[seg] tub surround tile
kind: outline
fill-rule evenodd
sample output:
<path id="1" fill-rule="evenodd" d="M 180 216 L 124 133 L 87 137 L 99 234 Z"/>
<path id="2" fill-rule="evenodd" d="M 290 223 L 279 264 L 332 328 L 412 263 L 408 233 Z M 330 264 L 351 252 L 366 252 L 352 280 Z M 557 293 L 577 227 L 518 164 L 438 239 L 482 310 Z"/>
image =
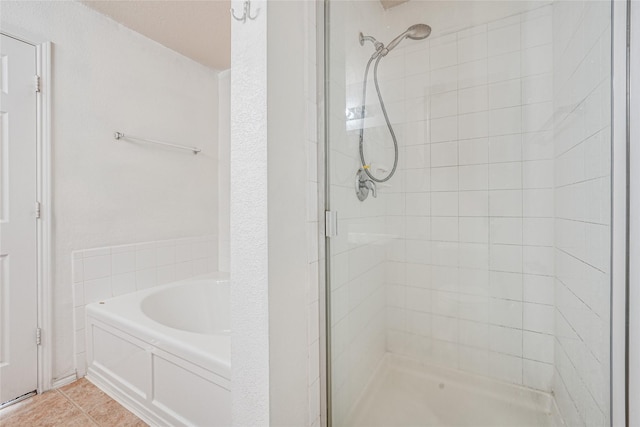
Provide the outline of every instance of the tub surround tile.
<path id="1" fill-rule="evenodd" d="M 132 272 L 136 271 L 136 256 L 135 252 L 124 252 L 112 254 L 112 274 L 116 275 L 117 274 Z"/>
<path id="2" fill-rule="evenodd" d="M 112 276 L 112 293 L 114 296 L 121 295 L 137 291 L 136 290 L 136 272 L 131 272 Z"/>
<path id="3" fill-rule="evenodd" d="M 89 280 L 102 278 L 107 277 L 111 275 L 111 255 L 101 255 L 99 256 L 86 257 L 83 261 L 84 271 L 84 280 Z"/>
<path id="4" fill-rule="evenodd" d="M 85 328 L 84 305 L 91 303 L 168 283 L 216 271 L 218 267 L 217 258 L 217 237 L 208 235 L 196 237 L 146 242 L 76 251 L 72 253 L 73 300 L 74 312 L 75 348 L 76 373 L 79 378 L 84 376 L 86 372 Z"/>

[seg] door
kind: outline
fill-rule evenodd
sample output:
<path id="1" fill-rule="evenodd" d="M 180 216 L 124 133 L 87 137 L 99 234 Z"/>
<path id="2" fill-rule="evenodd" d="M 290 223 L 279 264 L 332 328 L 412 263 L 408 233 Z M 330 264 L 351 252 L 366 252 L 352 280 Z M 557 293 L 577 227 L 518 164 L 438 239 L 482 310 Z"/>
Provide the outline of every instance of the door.
<path id="1" fill-rule="evenodd" d="M 326 209 L 338 214 L 337 234 L 327 239 L 326 260 L 327 406 L 330 427 L 425 425 L 550 425 L 546 410 L 535 403 L 542 397 L 570 426 L 609 425 L 611 418 L 611 362 L 611 294 L 619 284 L 611 280 L 611 171 L 618 181 L 619 169 L 611 163 L 611 127 L 625 110 L 616 103 L 612 117 L 612 74 L 611 6 L 624 2 L 582 0 L 547 3 L 468 1 L 407 1 L 393 8 L 385 1 L 325 1 L 325 167 Z"/>
<path id="2" fill-rule="evenodd" d="M 36 168 L 36 128 L 36 48 L 31 45 L 1 34 L 0 45 L 0 267 L 0 405 L 37 389 L 37 349 L 36 340 L 37 318 L 37 251 L 35 206 L 37 185 Z"/>

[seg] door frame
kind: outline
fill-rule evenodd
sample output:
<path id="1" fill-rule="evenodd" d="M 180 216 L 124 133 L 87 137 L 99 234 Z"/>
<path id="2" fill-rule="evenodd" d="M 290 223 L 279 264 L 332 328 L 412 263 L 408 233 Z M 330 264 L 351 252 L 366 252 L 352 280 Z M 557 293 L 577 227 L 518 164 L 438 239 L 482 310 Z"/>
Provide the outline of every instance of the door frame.
<path id="1" fill-rule="evenodd" d="M 37 244 L 37 302 L 37 326 L 41 332 L 41 343 L 37 349 L 37 392 L 41 393 L 53 388 L 53 380 L 52 357 L 53 353 L 52 290 L 52 218 L 52 193 L 51 189 L 52 179 L 52 136 L 51 132 L 52 90 L 52 43 L 30 35 L 23 36 L 22 30 L 11 28 L 3 28 L 0 34 L 19 40 L 36 48 L 36 71 L 40 79 L 40 90 L 36 95 L 36 164 L 37 184 L 36 197 L 40 204 L 40 219 L 36 222 Z"/>
<path id="2" fill-rule="evenodd" d="M 38 394 L 51 389 L 53 376 L 52 363 L 53 333 L 52 320 L 52 203 L 51 178 L 52 174 L 51 163 L 52 158 L 51 111 L 52 98 L 51 93 L 52 84 L 51 61 L 52 45 L 50 41 L 36 45 L 37 53 L 37 70 L 40 77 L 40 91 L 37 97 L 37 164 L 38 182 L 37 197 L 41 204 L 40 219 L 37 223 L 38 267 L 38 326 L 42 332 L 42 341 L 38 348 Z"/>

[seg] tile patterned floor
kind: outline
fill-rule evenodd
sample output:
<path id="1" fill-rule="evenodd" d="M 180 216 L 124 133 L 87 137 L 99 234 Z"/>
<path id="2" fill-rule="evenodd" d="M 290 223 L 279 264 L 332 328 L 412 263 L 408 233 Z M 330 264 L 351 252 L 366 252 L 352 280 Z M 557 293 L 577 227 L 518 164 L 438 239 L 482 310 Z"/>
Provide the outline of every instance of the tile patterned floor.
<path id="1" fill-rule="evenodd" d="M 86 426 L 121 427 L 142 427 L 147 425 L 84 378 L 68 385 L 33 397 L 0 410 L 0 427 L 49 426 L 82 427 Z"/>

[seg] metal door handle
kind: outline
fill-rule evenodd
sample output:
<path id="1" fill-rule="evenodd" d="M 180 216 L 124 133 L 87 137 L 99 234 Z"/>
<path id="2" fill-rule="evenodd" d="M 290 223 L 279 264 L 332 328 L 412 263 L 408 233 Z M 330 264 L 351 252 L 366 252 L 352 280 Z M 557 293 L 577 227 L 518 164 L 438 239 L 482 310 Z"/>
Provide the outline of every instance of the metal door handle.
<path id="1" fill-rule="evenodd" d="M 10 254 L 0 254 L 0 258 L 3 258 L 8 256 Z"/>

